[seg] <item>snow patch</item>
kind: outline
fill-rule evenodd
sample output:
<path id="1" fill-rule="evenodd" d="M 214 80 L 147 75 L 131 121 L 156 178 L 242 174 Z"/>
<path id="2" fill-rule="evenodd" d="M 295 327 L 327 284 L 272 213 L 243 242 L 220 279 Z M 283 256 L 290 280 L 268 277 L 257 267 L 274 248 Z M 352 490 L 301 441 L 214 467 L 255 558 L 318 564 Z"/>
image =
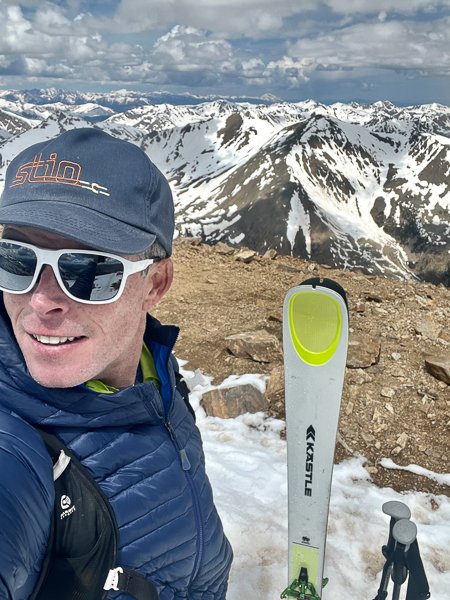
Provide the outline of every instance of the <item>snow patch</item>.
<path id="1" fill-rule="evenodd" d="M 197 383 L 190 396 L 204 444 L 207 471 L 213 487 L 215 501 L 226 532 L 234 551 L 234 561 L 230 577 L 227 600 L 240 600 L 244 598 L 275 600 L 287 586 L 287 491 L 286 442 L 279 437 L 284 425 L 283 421 L 265 417 L 264 413 L 248 414 L 229 420 L 206 416 L 200 405 L 201 394 L 210 389 L 250 383 L 263 390 L 265 382 L 261 375 L 232 376 L 217 386 L 212 386 L 212 378 L 186 370 L 184 365 L 181 371 L 189 384 L 191 379 Z M 450 587 L 450 498 L 446 496 L 412 492 L 398 493 L 389 488 L 376 488 L 364 466 L 365 457 L 357 457 L 335 466 L 333 475 L 325 566 L 325 575 L 331 580 L 324 591 L 324 600 L 343 598 L 373 599 L 379 587 L 384 560 L 381 551 L 388 538 L 389 521 L 380 508 L 386 501 L 395 500 L 408 504 L 418 530 L 418 538 L 424 565 L 429 582 L 433 600 L 447 600 Z M 450 475 L 441 476 L 428 472 L 428 476 L 443 477 L 446 482 Z M 405 597 L 406 586 L 402 587 L 401 599 Z"/>
<path id="2" fill-rule="evenodd" d="M 291 245 L 291 253 L 293 253 L 296 235 L 301 227 L 305 240 L 308 256 L 311 256 L 311 242 L 310 219 L 309 215 L 305 210 L 301 201 L 296 192 L 291 199 L 291 209 L 288 216 L 286 236 Z"/>
<path id="3" fill-rule="evenodd" d="M 411 464 L 407 466 L 400 466 L 394 463 L 390 458 L 384 458 L 380 460 L 381 466 L 388 469 L 394 469 L 408 471 L 417 475 L 421 475 L 426 477 L 435 481 L 441 485 L 446 485 L 450 487 L 450 474 L 437 474 L 427 469 L 414 464 Z"/>

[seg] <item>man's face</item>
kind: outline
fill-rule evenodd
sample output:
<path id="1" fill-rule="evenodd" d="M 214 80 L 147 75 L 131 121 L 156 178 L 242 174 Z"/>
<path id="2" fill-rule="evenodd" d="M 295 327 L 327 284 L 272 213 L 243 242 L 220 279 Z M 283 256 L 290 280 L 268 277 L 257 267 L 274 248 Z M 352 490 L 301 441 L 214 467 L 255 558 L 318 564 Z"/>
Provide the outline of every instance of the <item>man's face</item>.
<path id="1" fill-rule="evenodd" d="M 35 287 L 29 293 L 18 295 L 4 292 L 4 303 L 12 324 L 15 336 L 24 356 L 28 368 L 33 378 L 44 387 L 72 387 L 86 382 L 91 379 L 101 379 L 105 384 L 118 388 L 126 387 L 134 382 L 141 351 L 147 311 L 158 302 L 170 286 L 172 278 L 172 264 L 169 258 L 152 266 L 145 278 L 139 272 L 128 277 L 123 294 L 116 302 L 102 305 L 89 305 L 72 300 L 61 289 L 50 266 L 45 266 Z M 34 228 L 8 225 L 3 234 L 4 238 L 30 243 L 46 249 L 92 249 L 72 240 Z M 76 338 L 56 345 L 47 343 L 46 337 L 61 338 Z"/>

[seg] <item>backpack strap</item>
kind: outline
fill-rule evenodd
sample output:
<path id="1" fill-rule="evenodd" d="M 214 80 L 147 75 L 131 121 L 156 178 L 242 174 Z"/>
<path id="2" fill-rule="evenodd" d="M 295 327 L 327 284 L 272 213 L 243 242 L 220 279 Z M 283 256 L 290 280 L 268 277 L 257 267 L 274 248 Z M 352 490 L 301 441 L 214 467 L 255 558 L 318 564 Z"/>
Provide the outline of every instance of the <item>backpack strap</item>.
<path id="1" fill-rule="evenodd" d="M 176 384 L 176 388 L 181 395 L 190 413 L 193 417 L 195 423 L 196 419 L 195 412 L 193 408 L 190 403 L 189 396 L 190 391 L 188 386 L 186 382 L 180 373 L 177 368 L 175 371 Z"/>
<path id="2" fill-rule="evenodd" d="M 110 571 L 104 586 L 104 590 L 109 590 L 122 591 L 132 595 L 139 600 L 160 600 L 156 586 L 147 580 L 145 576 L 134 570 L 123 569 L 122 567 L 117 567 Z"/>
<path id="3" fill-rule="evenodd" d="M 122 591 L 134 596 L 139 600 L 160 600 L 156 586 L 136 571 L 124 569 L 120 567 L 110 568 L 115 564 L 118 547 L 119 532 L 113 508 L 102 489 L 82 464 L 57 436 L 35 426 L 41 436 L 52 459 L 55 488 L 55 504 L 52 516 L 50 537 L 38 581 L 29 600 L 84 600 L 105 599 L 108 590 Z M 72 489 L 80 502 L 84 501 L 82 512 L 87 528 L 90 521 L 93 531 L 101 531 L 100 537 L 92 539 L 91 544 L 97 546 L 102 539 L 104 547 L 100 554 L 100 563 L 93 549 L 90 553 L 85 555 L 86 560 L 82 563 L 80 559 L 80 528 L 74 530 L 70 528 L 78 500 L 72 504 L 72 508 L 61 514 L 61 503 L 64 498 L 70 505 L 71 499 L 65 495 L 61 496 L 61 490 Z"/>

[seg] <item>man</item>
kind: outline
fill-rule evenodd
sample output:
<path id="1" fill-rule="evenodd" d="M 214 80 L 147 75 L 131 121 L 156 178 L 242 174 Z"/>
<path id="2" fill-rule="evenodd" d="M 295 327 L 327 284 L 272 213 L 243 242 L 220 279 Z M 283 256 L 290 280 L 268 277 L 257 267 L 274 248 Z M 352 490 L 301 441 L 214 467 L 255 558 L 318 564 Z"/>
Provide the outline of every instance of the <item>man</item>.
<path id="1" fill-rule="evenodd" d="M 31 594 L 39 573 L 48 538 L 54 494 L 51 460 L 34 425 L 39 424 L 58 436 L 79 459 L 104 490 L 115 512 L 120 534 L 118 564 L 141 572 L 158 587 L 161 599 L 221 600 L 225 597 L 232 554 L 213 503 L 211 490 L 205 471 L 200 436 L 187 406 L 175 386 L 176 361 L 171 352 L 179 330 L 159 323 L 147 314 L 170 288 L 173 275 L 171 256 L 174 221 L 173 199 L 167 181 L 140 148 L 91 128 L 72 130 L 23 151 L 10 163 L 0 204 L 0 222 L 5 226 L 0 245 L 0 354 L 0 599 L 25 600 Z"/>

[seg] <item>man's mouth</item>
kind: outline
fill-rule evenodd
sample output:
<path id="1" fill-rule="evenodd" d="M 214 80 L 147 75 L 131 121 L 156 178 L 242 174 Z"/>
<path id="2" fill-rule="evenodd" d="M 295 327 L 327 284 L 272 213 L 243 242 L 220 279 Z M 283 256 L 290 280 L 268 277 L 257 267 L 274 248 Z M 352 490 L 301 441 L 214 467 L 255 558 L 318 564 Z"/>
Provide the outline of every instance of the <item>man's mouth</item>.
<path id="1" fill-rule="evenodd" d="M 50 345 L 60 345 L 68 343 L 81 338 L 84 336 L 74 337 L 69 337 L 49 336 L 32 334 L 32 337 L 38 341 L 43 344 Z"/>

